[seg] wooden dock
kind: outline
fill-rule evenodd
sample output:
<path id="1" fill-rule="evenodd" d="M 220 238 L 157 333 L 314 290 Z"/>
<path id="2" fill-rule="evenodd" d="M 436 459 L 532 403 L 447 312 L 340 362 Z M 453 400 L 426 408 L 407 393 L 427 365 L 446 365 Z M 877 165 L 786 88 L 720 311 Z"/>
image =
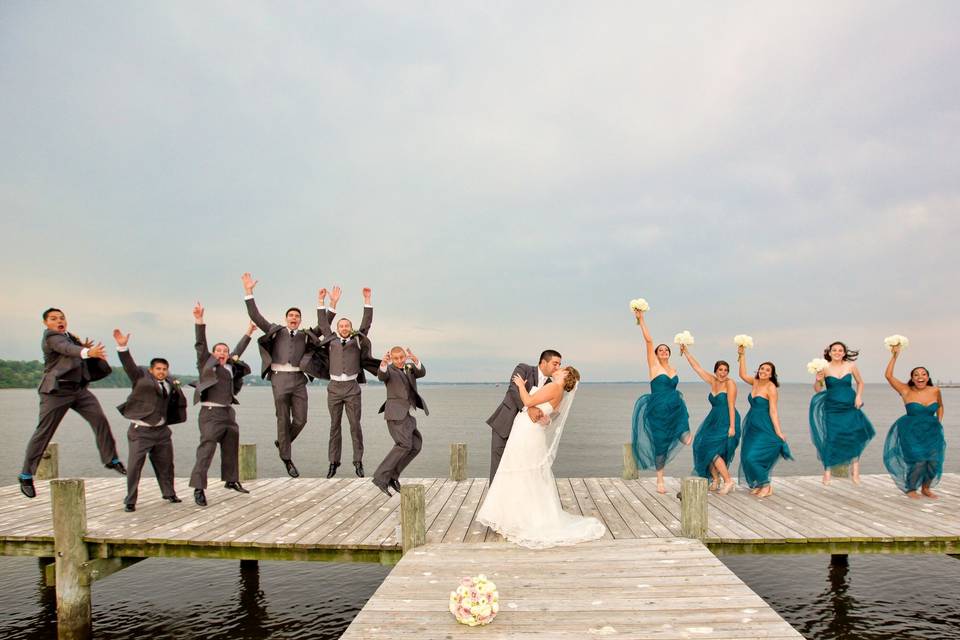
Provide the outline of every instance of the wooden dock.
<path id="1" fill-rule="evenodd" d="M 145 478 L 136 513 L 123 513 L 124 481 L 120 478 L 89 478 L 85 480 L 87 497 L 86 543 L 95 547 L 96 557 L 196 557 L 277 560 L 324 560 L 396 563 L 401 556 L 399 498 L 386 498 L 368 479 L 265 479 L 245 481 L 252 494 L 242 495 L 213 484 L 207 493 L 210 507 L 195 507 L 186 478 L 175 481 L 182 504 L 165 503 Z M 960 553 L 960 474 L 945 474 L 938 489 L 940 500 L 912 500 L 903 496 L 886 476 L 864 476 L 861 487 L 841 478 L 824 488 L 818 476 L 777 477 L 774 496 L 759 501 L 742 490 L 726 496 L 708 496 L 708 530 L 703 542 L 716 553 L 812 553 L 907 552 Z M 625 480 L 618 478 L 558 478 L 557 488 L 566 511 L 599 517 L 608 528 L 607 539 L 673 538 L 680 535 L 679 479 L 667 479 L 668 493 L 657 494 L 653 479 Z M 496 542 L 500 537 L 474 520 L 487 486 L 486 479 L 451 480 L 436 478 L 412 478 L 403 482 L 425 486 L 426 543 Z M 53 532 L 48 481 L 37 481 L 38 498 L 24 499 L 16 485 L 0 486 L 0 549 L 4 555 L 53 556 Z"/>
<path id="2" fill-rule="evenodd" d="M 125 482 L 121 477 L 36 481 L 38 498 L 23 498 L 17 485 L 0 487 L 0 553 L 57 559 L 46 567 L 48 583 L 56 583 L 60 638 L 85 638 L 90 629 L 91 583 L 143 559 L 159 557 L 377 562 L 397 566 L 358 617 L 347 637 L 429 637 L 442 628 L 446 639 L 471 630 L 455 623 L 446 611 L 448 593 L 463 574 L 490 572 L 507 600 L 495 626 L 498 637 L 648 637 L 779 638 L 800 637 L 714 557 L 713 553 L 921 553 L 960 554 L 960 474 L 945 474 L 934 499 L 911 500 L 899 492 L 887 476 L 864 476 L 860 487 L 840 478 L 824 488 L 819 476 L 776 477 L 774 496 L 760 500 L 741 490 L 726 496 L 706 495 L 704 480 L 683 480 L 688 509 L 681 508 L 679 479 L 667 479 L 667 494 L 658 494 L 653 478 L 560 478 L 556 488 L 566 511 L 599 517 L 608 529 L 604 539 L 594 543 L 533 552 L 508 543 L 474 519 L 487 489 L 487 479 L 405 478 L 404 499 L 384 496 L 368 479 L 244 479 L 249 496 L 213 484 L 207 491 L 208 508 L 195 506 L 185 477 L 175 481 L 184 503 L 168 504 L 145 478 L 136 512 L 123 512 Z"/>
<path id="3" fill-rule="evenodd" d="M 597 637 L 680 639 L 692 638 L 739 639 L 759 638 L 796 639 L 804 637 L 796 631 L 698 541 L 682 538 L 649 538 L 621 540 L 605 540 L 544 550 L 527 550 L 508 544 L 474 543 L 432 543 L 405 554 L 341 637 L 345 640 L 374 639 L 419 640 L 463 638 L 493 634 L 497 638 L 522 638 L 579 639 Z M 488 630 L 470 628 L 456 623 L 448 609 L 448 595 L 459 583 L 461 577 L 483 573 L 496 584 L 500 595 L 500 611 Z"/>

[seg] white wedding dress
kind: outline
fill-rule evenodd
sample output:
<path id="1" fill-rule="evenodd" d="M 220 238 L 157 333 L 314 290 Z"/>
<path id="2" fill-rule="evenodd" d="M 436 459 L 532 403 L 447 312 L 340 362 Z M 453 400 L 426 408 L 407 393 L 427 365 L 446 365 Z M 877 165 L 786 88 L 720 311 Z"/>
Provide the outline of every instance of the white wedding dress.
<path id="1" fill-rule="evenodd" d="M 531 421 L 525 411 L 519 412 L 514 421 L 499 467 L 477 516 L 477 521 L 492 528 L 510 541 L 527 548 L 545 548 L 562 545 L 569 545 L 601 538 L 606 532 L 605 526 L 596 518 L 575 515 L 564 511 L 560 502 L 552 467 L 559 441 L 576 389 L 565 395 L 547 427 Z M 552 407 L 547 404 L 541 405 L 545 415 L 551 415 Z"/>

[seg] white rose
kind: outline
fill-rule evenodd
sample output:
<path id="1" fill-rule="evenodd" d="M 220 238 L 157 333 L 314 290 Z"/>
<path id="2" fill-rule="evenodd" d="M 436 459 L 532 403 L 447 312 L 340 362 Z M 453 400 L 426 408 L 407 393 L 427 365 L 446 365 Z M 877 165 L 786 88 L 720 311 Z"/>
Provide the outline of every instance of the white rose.
<path id="1" fill-rule="evenodd" d="M 828 363 L 827 361 L 821 358 L 816 358 L 807 363 L 807 369 L 808 373 L 813 374 L 819 373 L 825 369 Z"/>
<path id="2" fill-rule="evenodd" d="M 685 330 L 684 331 L 675 335 L 674 340 L 674 344 L 685 345 L 691 345 L 695 342 L 694 338 L 689 331 Z"/>
<path id="3" fill-rule="evenodd" d="M 631 300 L 630 304 L 630 308 L 634 310 L 639 310 L 643 312 L 649 311 L 650 307 L 647 301 L 642 298 Z"/>
<path id="4" fill-rule="evenodd" d="M 743 334 L 737 334 L 734 338 L 735 345 L 740 346 L 747 348 L 751 348 L 754 346 L 753 339 L 751 336 Z"/>
<path id="5" fill-rule="evenodd" d="M 909 340 L 904 336 L 898 334 L 894 334 L 885 338 L 884 343 L 888 350 L 892 351 L 892 346 L 900 346 L 901 350 L 905 348 L 909 345 Z"/>

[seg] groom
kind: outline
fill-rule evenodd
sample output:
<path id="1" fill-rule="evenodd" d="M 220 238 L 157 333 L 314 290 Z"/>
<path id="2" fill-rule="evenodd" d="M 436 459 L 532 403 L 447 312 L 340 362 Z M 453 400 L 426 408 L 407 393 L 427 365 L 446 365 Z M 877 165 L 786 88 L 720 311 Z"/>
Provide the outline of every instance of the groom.
<path id="1" fill-rule="evenodd" d="M 512 382 L 513 376 L 520 375 L 525 381 L 525 386 L 528 392 L 535 386 L 539 388 L 552 381 L 551 377 L 561 366 L 561 354 L 555 350 L 547 349 L 541 353 L 537 367 L 521 363 L 516 366 L 508 384 L 508 390 L 502 402 L 486 422 L 492 429 L 490 474 L 490 482 L 492 482 L 497 470 L 513 425 L 513 421 L 523 407 L 517 387 Z M 538 407 L 532 407 L 527 411 L 532 421 L 537 421 L 543 416 Z"/>

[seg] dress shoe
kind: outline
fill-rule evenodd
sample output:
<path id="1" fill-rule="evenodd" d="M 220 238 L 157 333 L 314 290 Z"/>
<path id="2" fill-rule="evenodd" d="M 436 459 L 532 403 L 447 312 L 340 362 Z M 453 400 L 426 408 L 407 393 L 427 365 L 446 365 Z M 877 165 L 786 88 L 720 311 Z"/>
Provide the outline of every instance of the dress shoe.
<path id="1" fill-rule="evenodd" d="M 126 504 L 124 507 L 124 511 L 127 512 L 135 512 L 136 509 L 135 504 Z"/>
<path id="2" fill-rule="evenodd" d="M 293 478 L 298 478 L 300 474 L 292 461 L 293 460 L 284 460 L 284 462 L 288 475 Z"/>
<path id="3" fill-rule="evenodd" d="M 170 495 L 168 496 L 163 496 L 163 499 L 171 503 L 180 503 L 183 501 L 175 495 Z"/>
<path id="4" fill-rule="evenodd" d="M 29 498 L 33 498 L 36 497 L 36 492 L 34 484 L 32 478 L 23 478 L 19 478 L 20 489 L 23 494 L 24 495 Z"/>
<path id="5" fill-rule="evenodd" d="M 279 449 L 279 442 L 280 441 L 276 440 L 274 442 L 275 447 L 278 449 Z"/>
<path id="6" fill-rule="evenodd" d="M 244 488 L 239 481 L 236 482 L 226 482 L 224 486 L 226 489 L 230 489 L 241 493 L 248 494 L 251 492 Z"/>
<path id="7" fill-rule="evenodd" d="M 401 491 L 401 486 L 398 480 L 399 479 L 391 479 L 388 483 L 388 485 L 398 493 L 402 492 Z"/>
<path id="8" fill-rule="evenodd" d="M 204 491 L 200 489 L 195 489 L 194 494 L 194 498 L 195 502 L 198 506 L 207 507 L 207 502 Z"/>
<path id="9" fill-rule="evenodd" d="M 364 476 L 364 471 L 363 467 L 362 462 L 356 462 L 354 463 L 355 471 L 357 476 L 363 478 Z"/>
<path id="10" fill-rule="evenodd" d="M 379 483 L 376 479 L 372 479 L 372 483 L 382 492 L 386 494 L 388 497 L 392 497 L 393 495 L 389 490 L 387 486 Z"/>
<path id="11" fill-rule="evenodd" d="M 340 463 L 331 463 L 329 467 L 328 472 L 325 478 L 332 478 L 336 473 L 337 469 L 340 465 Z"/>
<path id="12" fill-rule="evenodd" d="M 122 462 L 115 460 L 105 465 L 105 468 L 112 469 L 116 471 L 121 475 L 127 475 L 127 471 Z"/>

